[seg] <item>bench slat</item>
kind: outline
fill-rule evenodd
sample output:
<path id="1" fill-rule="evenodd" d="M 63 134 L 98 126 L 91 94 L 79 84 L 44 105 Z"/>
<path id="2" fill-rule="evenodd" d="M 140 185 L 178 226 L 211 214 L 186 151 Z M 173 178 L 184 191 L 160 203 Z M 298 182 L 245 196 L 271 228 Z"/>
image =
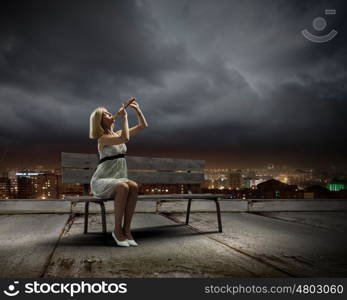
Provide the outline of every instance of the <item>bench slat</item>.
<path id="1" fill-rule="evenodd" d="M 128 178 L 142 184 L 201 184 L 204 179 L 204 174 L 200 173 L 185 173 L 163 172 L 134 172 L 128 171 Z"/>
<path id="2" fill-rule="evenodd" d="M 227 196 L 223 194 L 211 194 L 207 193 L 205 194 L 170 194 L 164 195 L 166 194 L 158 195 L 160 194 L 144 195 L 138 195 L 138 200 L 167 200 L 190 199 L 211 199 L 224 198 Z M 63 199 L 68 201 L 77 202 L 83 202 L 92 200 L 93 201 L 100 201 L 101 199 L 95 198 L 92 196 L 88 196 L 72 197 L 68 196 Z M 102 199 L 104 201 L 110 201 L 114 199 L 112 198 L 108 199 Z"/>
<path id="3" fill-rule="evenodd" d="M 163 172 L 134 172 L 128 171 L 128 178 L 136 182 L 143 184 L 199 184 L 203 182 L 204 178 L 204 174 L 200 173 L 185 173 Z M 63 168 L 62 177 L 62 183 L 76 183 L 85 184 L 90 183 L 91 178 L 94 172 L 94 169 L 77 169 Z"/>
<path id="4" fill-rule="evenodd" d="M 78 168 L 83 169 L 87 168 L 92 169 L 96 167 L 98 162 L 98 157 L 96 154 L 76 153 L 70 153 L 62 152 L 61 155 L 61 167 L 64 168 Z"/>
<path id="5" fill-rule="evenodd" d="M 194 171 L 198 171 L 203 172 L 205 164 L 205 160 L 178 159 L 170 158 L 159 158 L 145 157 L 129 156 L 126 157 L 128 169 L 139 170 L 157 170 L 176 171 L 180 170 L 185 171 L 189 170 Z"/>
<path id="6" fill-rule="evenodd" d="M 87 170 L 82 169 L 78 169 L 62 168 L 62 183 L 76 183 L 83 184 L 90 183 L 91 178 L 95 170 L 91 169 L 85 169 Z"/>
<path id="7" fill-rule="evenodd" d="M 150 157 L 130 156 L 126 156 L 127 163 L 128 169 L 141 170 L 160 170 L 173 171 L 184 170 L 199 171 L 203 171 L 205 164 L 204 160 L 181 159 L 167 158 L 154 158 Z M 61 159 L 61 164 L 63 168 L 67 168 L 84 169 L 88 168 L 92 169 L 96 168 L 98 163 L 99 159 L 97 154 L 71 153 L 62 152 Z"/>

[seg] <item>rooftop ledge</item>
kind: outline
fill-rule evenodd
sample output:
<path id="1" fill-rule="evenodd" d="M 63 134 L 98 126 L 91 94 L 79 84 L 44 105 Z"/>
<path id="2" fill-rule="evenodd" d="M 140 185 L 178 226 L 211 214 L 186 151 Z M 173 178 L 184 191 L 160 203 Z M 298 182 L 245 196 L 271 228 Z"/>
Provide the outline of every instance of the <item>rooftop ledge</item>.
<path id="1" fill-rule="evenodd" d="M 266 212 L 273 211 L 277 212 L 286 211 L 347 211 L 347 199 L 219 199 L 221 212 Z M 51 213 L 84 213 L 84 203 L 82 202 L 71 204 L 69 200 L 55 199 L 0 199 L 0 214 Z M 187 200 L 181 199 L 167 200 L 169 199 L 155 200 L 144 199 L 137 202 L 135 211 L 139 213 L 184 213 L 187 208 Z M 193 199 L 191 207 L 191 212 L 215 212 L 215 202 L 210 200 Z M 105 201 L 106 213 L 114 213 L 114 208 L 113 201 Z M 99 205 L 95 203 L 91 203 L 89 210 L 92 213 L 99 213 L 100 209 Z"/>

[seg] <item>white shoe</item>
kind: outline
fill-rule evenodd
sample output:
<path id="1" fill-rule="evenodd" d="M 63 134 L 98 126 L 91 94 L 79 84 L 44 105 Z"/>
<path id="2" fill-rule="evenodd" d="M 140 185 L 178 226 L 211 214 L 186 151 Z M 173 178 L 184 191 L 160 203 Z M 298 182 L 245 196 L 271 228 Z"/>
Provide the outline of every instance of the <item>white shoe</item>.
<path id="1" fill-rule="evenodd" d="M 138 245 L 134 240 L 130 240 L 129 239 L 125 240 L 127 241 L 129 245 L 134 246 L 138 246 Z"/>
<path id="2" fill-rule="evenodd" d="M 118 246 L 129 247 L 129 242 L 128 244 L 127 240 L 121 241 L 117 240 L 116 236 L 115 235 L 114 231 L 112 231 L 112 235 L 116 242 Z"/>

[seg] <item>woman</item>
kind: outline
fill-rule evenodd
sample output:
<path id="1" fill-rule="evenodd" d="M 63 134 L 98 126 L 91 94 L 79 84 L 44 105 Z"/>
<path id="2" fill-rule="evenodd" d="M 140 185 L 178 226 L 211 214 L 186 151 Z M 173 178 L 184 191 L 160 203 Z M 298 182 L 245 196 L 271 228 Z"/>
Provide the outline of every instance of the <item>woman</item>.
<path id="1" fill-rule="evenodd" d="M 94 110 L 90 117 L 90 132 L 89 137 L 93 139 L 98 139 L 98 149 L 100 157 L 100 161 L 94 174 L 91 179 L 91 190 L 94 196 L 98 198 L 114 198 L 115 222 L 115 227 L 112 235 L 118 246 L 138 246 L 131 234 L 130 227 L 137 200 L 138 191 L 138 187 L 137 183 L 127 178 L 127 165 L 124 156 L 127 149 L 125 143 L 129 141 L 131 136 L 141 130 L 148 127 L 148 125 L 138 104 L 133 97 L 127 100 L 127 104 L 131 102 L 130 106 L 136 111 L 139 123 L 135 126 L 129 129 L 126 109 L 124 103 L 117 113 L 122 117 L 122 125 L 123 129 L 116 132 L 113 131 L 114 127 L 114 116 L 103 107 L 99 107 Z M 123 215 L 124 217 L 124 222 L 122 226 Z"/>

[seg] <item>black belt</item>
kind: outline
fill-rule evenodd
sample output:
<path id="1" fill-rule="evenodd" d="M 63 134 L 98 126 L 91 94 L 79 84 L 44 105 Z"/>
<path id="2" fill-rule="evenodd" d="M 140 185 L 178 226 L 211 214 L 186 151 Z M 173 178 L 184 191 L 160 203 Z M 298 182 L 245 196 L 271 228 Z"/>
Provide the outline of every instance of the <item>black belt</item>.
<path id="1" fill-rule="evenodd" d="M 105 157 L 99 160 L 98 164 L 100 164 L 105 161 L 108 160 L 109 160 L 125 157 L 125 155 L 123 154 L 119 154 L 117 155 Z"/>

